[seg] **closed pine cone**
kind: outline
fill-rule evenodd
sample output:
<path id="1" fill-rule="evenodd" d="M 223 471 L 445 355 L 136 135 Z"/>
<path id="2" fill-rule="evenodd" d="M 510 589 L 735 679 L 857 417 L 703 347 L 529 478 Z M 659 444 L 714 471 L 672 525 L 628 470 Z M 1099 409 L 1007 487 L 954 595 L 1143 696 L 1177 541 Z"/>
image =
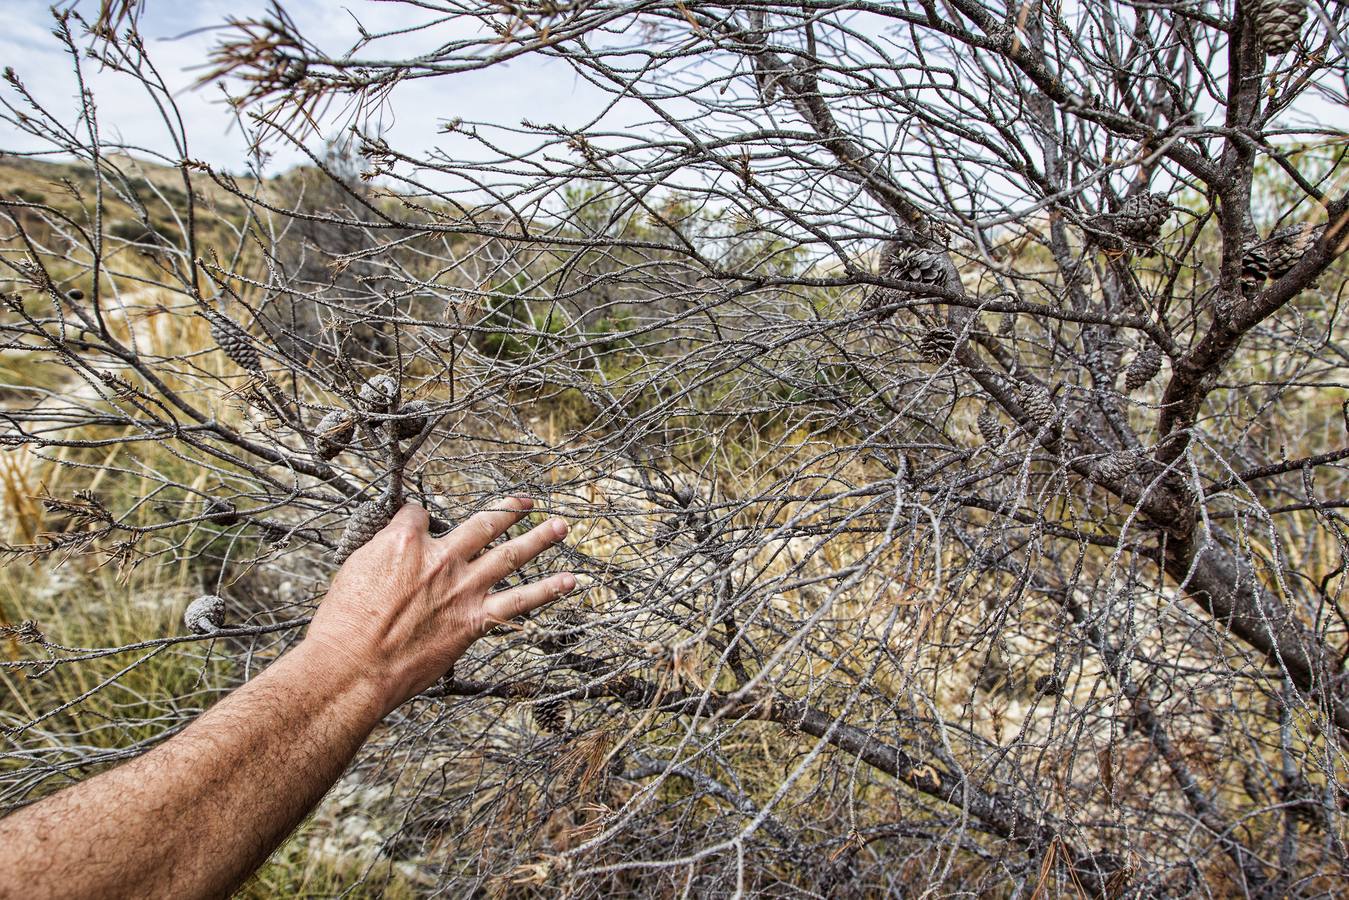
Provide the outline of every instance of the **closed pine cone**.
<path id="1" fill-rule="evenodd" d="M 1265 252 L 1269 259 L 1269 278 L 1282 278 L 1290 272 L 1315 245 L 1326 230 L 1325 225 L 1289 225 L 1269 235 L 1269 246 Z"/>
<path id="2" fill-rule="evenodd" d="M 1132 241 L 1150 246 L 1160 240 L 1162 230 L 1170 214 L 1172 206 L 1165 194 L 1143 193 L 1132 197 L 1125 201 L 1120 210 L 1119 233 Z"/>
<path id="3" fill-rule="evenodd" d="M 938 326 L 927 331 L 920 340 L 918 346 L 919 351 L 923 358 L 933 363 L 943 363 L 951 357 L 956 347 L 957 341 L 957 335 L 948 328 L 942 326 Z"/>
<path id="4" fill-rule="evenodd" d="M 1130 393 L 1151 381 L 1160 372 L 1162 361 L 1162 356 L 1160 348 L 1152 342 L 1148 342 L 1127 367 L 1125 377 L 1125 387 L 1126 393 Z"/>
<path id="5" fill-rule="evenodd" d="M 1287 274 L 1320 239 L 1326 228 L 1325 224 L 1309 227 L 1303 224 L 1296 224 L 1278 230 L 1271 234 L 1265 244 L 1265 251 L 1269 269 L 1268 274 L 1270 279 L 1278 279 Z"/>
<path id="6" fill-rule="evenodd" d="M 1125 452 L 1117 452 L 1103 458 L 1097 464 L 1097 472 L 1103 481 L 1119 482 L 1125 479 L 1137 468 L 1138 459 L 1133 453 Z"/>
<path id="7" fill-rule="evenodd" d="M 209 319 L 212 338 L 229 359 L 245 370 L 256 372 L 262 372 L 260 357 L 247 334 L 231 320 L 219 314 L 213 314 Z"/>
<path id="8" fill-rule="evenodd" d="M 355 428 L 355 418 L 350 412 L 343 410 L 335 410 L 328 413 L 320 420 L 315 429 L 315 447 L 317 455 L 323 460 L 332 460 L 353 440 Z"/>
<path id="9" fill-rule="evenodd" d="M 1020 395 L 1020 403 L 1027 414 L 1036 425 L 1042 428 L 1051 424 L 1058 417 L 1058 411 L 1048 391 L 1040 387 L 1032 385 L 1022 388 Z"/>
<path id="10" fill-rule="evenodd" d="M 1250 240 L 1244 248 L 1241 263 L 1241 274 L 1240 278 L 1243 294 L 1249 297 L 1259 292 L 1263 287 L 1269 276 L 1270 269 L 1268 253 L 1264 243 L 1256 240 Z"/>
<path id="11" fill-rule="evenodd" d="M 406 440 L 414 437 L 420 433 L 427 423 L 431 409 L 430 404 L 422 400 L 414 400 L 400 406 L 395 414 L 400 417 L 392 422 L 395 436 L 401 440 Z"/>
<path id="12" fill-rule="evenodd" d="M 393 516 L 386 501 L 382 497 L 361 503 L 353 513 L 339 541 L 335 554 L 338 564 L 346 561 L 354 552 L 367 543 L 387 525 Z"/>
<path id="13" fill-rule="evenodd" d="M 1255 0 L 1251 7 L 1251 15 L 1257 37 L 1268 55 L 1279 55 L 1291 50 L 1296 43 L 1304 26 L 1307 13 L 1305 0 Z"/>
<path id="14" fill-rule="evenodd" d="M 205 512 L 212 523 L 224 526 L 231 526 L 239 523 L 241 519 L 234 504 L 228 500 L 213 498 L 207 501 Z"/>
<path id="15" fill-rule="evenodd" d="M 977 418 L 977 427 L 985 442 L 991 445 L 996 445 L 1002 441 L 1004 434 L 1004 430 L 991 407 L 986 407 Z"/>

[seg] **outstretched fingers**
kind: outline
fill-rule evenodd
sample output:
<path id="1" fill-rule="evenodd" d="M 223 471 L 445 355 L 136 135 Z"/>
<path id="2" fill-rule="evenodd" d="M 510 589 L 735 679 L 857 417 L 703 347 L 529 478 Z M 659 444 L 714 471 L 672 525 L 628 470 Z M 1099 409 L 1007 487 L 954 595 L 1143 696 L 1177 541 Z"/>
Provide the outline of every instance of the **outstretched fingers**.
<path id="1" fill-rule="evenodd" d="M 552 519 L 532 529 L 524 535 L 515 538 L 485 552 L 471 564 L 470 568 L 476 583 L 487 589 L 532 560 L 549 547 L 563 539 L 569 531 L 567 524 L 562 519 Z"/>
<path id="2" fill-rule="evenodd" d="M 470 559 L 503 534 L 532 508 L 532 499 L 521 497 L 510 497 L 503 500 L 497 508 L 483 511 L 475 514 L 439 540 L 453 553 L 465 560 Z"/>
<path id="3" fill-rule="evenodd" d="M 518 616 L 524 615 L 572 591 L 576 585 L 576 577 L 570 573 L 561 573 L 541 580 L 488 595 L 483 602 L 484 620 L 488 628 L 504 623 Z"/>

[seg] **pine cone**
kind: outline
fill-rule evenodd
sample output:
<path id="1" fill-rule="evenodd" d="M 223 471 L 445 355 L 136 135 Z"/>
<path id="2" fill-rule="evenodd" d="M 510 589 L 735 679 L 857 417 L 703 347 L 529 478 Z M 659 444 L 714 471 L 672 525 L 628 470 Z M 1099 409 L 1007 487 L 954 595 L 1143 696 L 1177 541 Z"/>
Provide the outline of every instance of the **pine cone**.
<path id="1" fill-rule="evenodd" d="M 1049 695 L 1059 695 L 1063 693 L 1064 686 L 1061 680 L 1052 674 L 1045 674 L 1038 677 L 1034 683 L 1034 689 L 1038 694 Z"/>
<path id="2" fill-rule="evenodd" d="M 397 439 L 402 440 L 410 439 L 418 435 L 427 424 L 431 408 L 430 404 L 422 400 L 415 400 L 404 404 L 395 412 L 400 418 L 395 420 L 391 423 Z"/>
<path id="3" fill-rule="evenodd" d="M 1109 455 L 1098 461 L 1096 471 L 1102 481 L 1121 482 L 1136 470 L 1139 460 L 1135 454 L 1128 452 L 1117 452 Z"/>
<path id="4" fill-rule="evenodd" d="M 243 369 L 254 372 L 262 372 L 260 357 L 249 336 L 233 321 L 216 313 L 209 318 L 211 335 L 225 355 Z"/>
<path id="5" fill-rule="evenodd" d="M 942 251 L 934 245 L 927 243 L 920 244 L 906 241 L 893 240 L 886 243 L 883 249 L 879 275 L 890 279 L 941 286 L 945 282 L 946 274 Z M 865 309 L 873 309 L 922 297 L 922 293 L 913 293 L 887 288 L 881 288 L 873 291 L 865 303 Z"/>
<path id="6" fill-rule="evenodd" d="M 1245 245 L 1241 262 L 1241 272 L 1240 281 L 1243 294 L 1249 297 L 1259 292 L 1269 277 L 1270 267 L 1268 254 L 1263 243 L 1252 240 Z"/>
<path id="7" fill-rule="evenodd" d="M 551 633 L 550 645 L 559 648 L 569 648 L 580 642 L 585 633 L 587 620 L 578 610 L 567 608 L 559 611 L 548 621 L 544 623 L 544 627 Z"/>
<path id="8" fill-rule="evenodd" d="M 1105 249 L 1118 250 L 1124 249 L 1124 242 L 1110 239 L 1109 235 L 1116 235 L 1128 242 L 1143 246 L 1149 255 L 1161 236 L 1161 232 L 1170 214 L 1172 206 L 1165 194 L 1144 193 L 1128 198 L 1118 212 L 1101 214 L 1088 219 L 1088 224 L 1093 231 L 1106 232 L 1108 236 L 1092 235 Z"/>
<path id="9" fill-rule="evenodd" d="M 920 355 L 929 362 L 941 364 L 950 359 L 955 350 L 957 343 L 957 335 L 948 328 L 942 326 L 938 326 L 927 331 L 919 341 L 918 348 Z"/>
<path id="10" fill-rule="evenodd" d="M 1321 238 L 1326 229 L 1325 224 L 1309 227 L 1304 224 L 1296 224 L 1278 230 L 1271 234 L 1265 243 L 1264 249 L 1268 263 L 1268 277 L 1277 280 L 1287 274 Z"/>
<path id="11" fill-rule="evenodd" d="M 1155 344 L 1149 341 L 1127 367 L 1125 377 L 1125 393 L 1131 393 L 1151 381 L 1160 371 L 1162 363 L 1162 354 L 1160 348 Z"/>
<path id="12" fill-rule="evenodd" d="M 1000 423 L 996 414 L 991 407 L 986 407 L 977 418 L 977 428 L 988 445 L 997 445 L 1003 440 L 1004 430 Z"/>
<path id="13" fill-rule="evenodd" d="M 1125 201 L 1120 210 L 1120 232 L 1123 236 L 1140 244 L 1151 245 L 1160 240 L 1162 230 L 1171 212 L 1172 206 L 1165 194 L 1145 193 L 1131 197 Z"/>
<path id="14" fill-rule="evenodd" d="M 945 279 L 945 275 L 941 251 L 915 244 L 893 241 L 888 245 L 884 274 L 888 277 L 900 281 L 917 282 L 925 284 L 940 285 Z"/>
<path id="15" fill-rule="evenodd" d="M 350 412 L 343 410 L 336 410 L 328 413 L 321 419 L 315 429 L 315 451 L 322 460 L 332 460 L 353 440 L 355 429 L 355 418 Z"/>
<path id="16" fill-rule="evenodd" d="M 1030 385 L 1022 388 L 1020 392 L 1020 403 L 1027 414 L 1036 425 L 1043 428 L 1051 424 L 1058 416 L 1059 412 L 1052 398 L 1047 390 L 1038 386 Z"/>
<path id="17" fill-rule="evenodd" d="M 388 524 L 392 517 L 392 513 L 383 497 L 361 503 L 352 514 L 336 548 L 335 557 L 339 564 L 343 563 L 357 550 L 368 542 Z"/>
<path id="18" fill-rule="evenodd" d="M 224 625 L 226 604 L 223 598 L 216 595 L 203 595 L 192 601 L 184 611 L 184 624 L 190 631 L 200 634 L 211 634 L 221 629 Z"/>
<path id="19" fill-rule="evenodd" d="M 1255 32 L 1267 54 L 1273 56 L 1280 55 L 1292 49 L 1296 43 L 1304 26 L 1307 13 L 1305 0 L 1254 0 L 1250 8 Z"/>
<path id="20" fill-rule="evenodd" d="M 546 699 L 536 702 L 531 708 L 532 717 L 536 726 L 543 732 L 554 734 L 561 732 L 565 726 L 566 716 L 566 703 L 559 699 Z"/>
<path id="21" fill-rule="evenodd" d="M 213 498 L 207 502 L 205 512 L 212 523 L 225 526 L 231 526 L 239 523 L 240 517 L 234 504 L 226 500 Z"/>
<path id="22" fill-rule="evenodd" d="M 399 383 L 394 377 L 386 374 L 381 374 L 368 379 L 358 392 L 358 399 L 366 408 L 376 412 L 387 412 L 398 397 L 399 389 Z"/>

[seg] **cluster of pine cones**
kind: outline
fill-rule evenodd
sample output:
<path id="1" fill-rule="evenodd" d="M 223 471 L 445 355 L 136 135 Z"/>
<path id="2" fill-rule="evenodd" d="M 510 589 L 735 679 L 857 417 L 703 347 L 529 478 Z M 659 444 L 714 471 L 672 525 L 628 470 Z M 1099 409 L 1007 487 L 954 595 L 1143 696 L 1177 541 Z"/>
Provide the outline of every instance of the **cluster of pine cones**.
<path id="1" fill-rule="evenodd" d="M 315 452 L 322 460 L 331 460 L 353 443 L 358 423 L 368 420 L 369 414 L 386 415 L 392 411 L 397 418 L 385 420 L 397 439 L 406 440 L 416 436 L 426 427 L 431 411 L 430 403 L 420 400 L 413 400 L 394 408 L 399 392 L 398 381 L 389 375 L 376 375 L 367 381 L 358 392 L 357 410 L 333 410 L 323 416 L 315 428 Z"/>
<path id="2" fill-rule="evenodd" d="M 1274 231 L 1265 240 L 1253 240 L 1247 243 L 1243 253 L 1241 280 L 1243 292 L 1249 296 L 1260 291 L 1267 280 L 1280 278 L 1293 268 L 1301 259 L 1320 239 L 1326 229 L 1326 225 L 1309 226 L 1305 224 L 1295 224 Z"/>
<path id="3" fill-rule="evenodd" d="M 398 380 L 386 373 L 369 378 L 358 392 L 355 408 L 351 410 L 332 410 L 325 414 L 315 427 L 314 448 L 316 455 L 325 461 L 331 460 L 354 442 L 358 425 L 376 416 L 395 416 L 379 420 L 397 440 L 407 440 L 421 433 L 429 421 L 431 408 L 427 401 L 415 400 L 396 406 L 400 392 Z M 382 495 L 359 505 L 349 518 L 336 550 L 336 558 L 340 564 L 388 524 L 394 511 L 388 496 Z M 213 309 L 206 309 L 201 313 L 208 321 L 212 337 L 228 358 L 247 371 L 262 375 L 261 357 L 250 336 L 233 320 Z M 205 596 L 193 602 L 185 615 L 186 624 L 193 631 L 208 633 L 216 628 L 224 605 L 219 597 Z M 221 524 L 238 522 L 238 515 L 231 505 L 218 504 L 208 510 L 212 521 Z"/>
<path id="4" fill-rule="evenodd" d="M 1061 412 L 1049 391 L 1037 384 L 1027 383 L 1015 386 L 1015 396 L 1027 415 L 1039 430 L 1052 426 L 1060 416 Z M 1002 425 L 994 405 L 988 404 L 976 419 L 976 426 L 985 443 L 991 447 L 998 447 L 1007 437 L 1007 429 Z"/>
<path id="5" fill-rule="evenodd" d="M 336 410 L 326 413 L 315 428 L 315 453 L 323 459 L 330 460 L 353 442 L 358 424 L 370 421 L 372 417 L 392 414 L 397 417 L 379 420 L 397 440 L 406 440 L 422 432 L 429 422 L 431 407 L 426 401 L 416 400 L 396 406 L 401 388 L 396 378 L 386 374 L 381 374 L 368 379 L 358 392 L 356 408 L 352 410 Z M 391 497 L 387 493 L 362 503 L 352 512 L 335 551 L 335 557 L 339 564 L 371 539 L 389 523 L 395 511 Z"/>

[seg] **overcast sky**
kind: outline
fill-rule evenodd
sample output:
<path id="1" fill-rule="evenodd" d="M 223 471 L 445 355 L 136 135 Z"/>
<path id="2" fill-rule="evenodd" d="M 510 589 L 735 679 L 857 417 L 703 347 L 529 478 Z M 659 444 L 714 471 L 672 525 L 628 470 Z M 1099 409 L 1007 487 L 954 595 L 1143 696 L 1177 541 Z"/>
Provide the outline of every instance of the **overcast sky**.
<path id="1" fill-rule="evenodd" d="M 444 79 L 425 79 L 398 86 L 389 114 L 380 124 L 393 145 L 416 155 L 447 142 L 437 129 L 454 117 L 515 127 L 522 119 L 559 124 L 579 120 L 596 109 L 601 99 L 575 78 L 566 65 L 536 56 L 480 73 L 455 76 L 453 94 L 447 93 Z M 176 94 L 190 137 L 189 155 L 230 171 L 243 170 L 247 142 L 215 87 L 191 89 L 218 34 L 214 28 L 230 17 L 262 16 L 267 8 L 266 0 L 148 0 L 140 23 L 151 56 Z M 67 52 L 52 33 L 51 0 L 4 0 L 7 27 L 0 35 L 0 61 L 14 69 L 40 101 L 73 123 L 77 91 Z M 308 38 L 330 53 L 344 53 L 358 37 L 356 18 L 372 33 L 415 25 L 409 5 L 319 0 L 287 0 L 286 8 Z M 154 106 L 131 78 L 99 72 L 97 65 L 86 60 L 86 74 L 96 95 L 101 126 L 110 139 L 176 156 Z M 430 36 L 414 34 L 380 41 L 380 56 L 413 55 L 425 48 Z M 42 146 L 36 139 L 11 133 L 0 134 L 0 150 L 32 151 Z M 300 159 L 298 152 L 277 147 L 273 167 L 284 167 Z M 82 0 L 74 5 L 89 21 L 97 18 L 97 0 Z M 435 39 L 443 41 L 448 31 L 441 25 Z"/>
<path id="2" fill-rule="evenodd" d="M 442 134 L 442 125 L 454 119 L 518 129 L 524 119 L 538 124 L 581 127 L 593 120 L 614 98 L 575 76 L 567 63 L 535 54 L 446 78 L 424 78 L 400 84 L 377 122 L 362 122 L 368 129 L 381 131 L 390 144 L 411 157 L 425 157 L 439 147 L 454 161 L 488 153 L 461 136 Z M 150 55 L 174 92 L 190 136 L 187 155 L 234 173 L 246 169 L 248 138 L 235 123 L 218 87 L 191 88 L 206 70 L 206 58 L 227 19 L 265 16 L 268 0 L 144 0 L 141 27 Z M 382 3 L 371 0 L 285 0 L 285 8 L 306 38 L 334 57 L 346 53 L 360 36 L 357 20 L 371 33 L 402 31 L 360 51 L 362 58 L 408 59 L 452 39 L 476 37 L 477 23 L 461 19 L 418 30 L 434 16 L 410 3 Z M 11 65 L 42 103 L 70 124 L 76 123 L 76 85 L 68 55 L 52 31 L 51 0 L 2 0 L 7 28 L 0 32 L 0 65 Z M 85 74 L 95 94 L 104 140 L 161 153 L 173 162 L 178 156 L 154 105 L 133 78 L 99 70 L 96 62 L 85 60 Z M 1307 122 L 1321 129 L 1343 126 L 1344 106 L 1307 94 L 1284 117 L 1285 122 Z M 603 130 L 650 135 L 656 127 L 639 101 L 624 99 L 605 114 Z M 29 152 L 45 148 L 42 142 L 0 125 L 0 150 Z M 491 141 L 509 152 L 537 148 L 539 137 L 492 130 Z M 861 127 L 879 148 L 891 146 L 893 121 L 874 115 Z M 298 151 L 275 141 L 266 145 L 275 155 L 268 170 L 274 172 L 304 159 Z M 424 179 L 438 189 L 478 190 L 475 181 L 432 174 Z M 78 0 L 73 4 L 89 21 L 97 18 L 99 0 Z M 333 116 L 326 123 L 327 135 L 340 134 L 348 120 Z M 864 32 L 881 26 L 859 15 L 849 26 Z M 679 115 L 690 114 L 677 99 L 666 98 L 662 107 Z M 1196 112 L 1213 121 L 1221 113 L 1205 100 Z M 0 95 L 13 101 L 14 91 L 0 82 Z M 652 79 L 669 88 L 667 70 Z M 628 34 L 627 41 L 641 43 L 641 34 Z M 310 146 L 322 144 L 321 136 L 312 138 Z"/>

